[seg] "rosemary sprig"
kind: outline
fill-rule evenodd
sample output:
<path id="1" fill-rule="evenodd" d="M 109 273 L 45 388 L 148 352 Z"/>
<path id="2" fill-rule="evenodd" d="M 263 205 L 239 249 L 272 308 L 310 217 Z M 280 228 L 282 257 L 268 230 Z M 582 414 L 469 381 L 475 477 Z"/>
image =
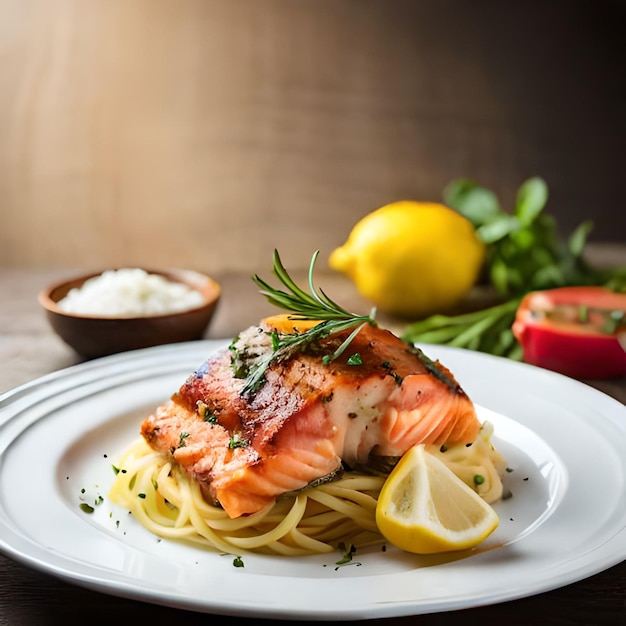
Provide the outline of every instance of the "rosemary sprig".
<path id="1" fill-rule="evenodd" d="M 283 265 L 278 251 L 274 249 L 274 259 L 273 272 L 290 293 L 282 291 L 271 286 L 257 275 L 252 276 L 252 280 L 261 288 L 260 293 L 266 297 L 271 304 L 289 311 L 294 314 L 289 317 L 295 320 L 320 320 L 357 323 L 364 322 L 375 324 L 374 320 L 376 309 L 372 309 L 369 316 L 360 316 L 349 312 L 328 297 L 322 290 L 315 287 L 313 277 L 315 264 L 319 254 L 319 250 L 313 254 L 309 268 L 308 277 L 309 293 L 307 293 L 295 283 Z"/>
<path id="2" fill-rule="evenodd" d="M 517 308 L 522 298 L 513 298 L 502 303 L 477 311 L 451 316 L 438 314 L 410 324 L 405 328 L 401 336 L 403 340 L 409 343 L 426 343 L 441 344 L 504 356 L 516 360 L 521 360 L 522 348 L 515 340 L 511 330 Z"/>
<path id="3" fill-rule="evenodd" d="M 346 310 L 326 295 L 323 290 L 315 287 L 313 275 L 319 251 L 313 253 L 308 272 L 309 293 L 302 289 L 291 277 L 283 265 L 278 251 L 274 250 L 273 272 L 286 290 L 277 289 L 255 274 L 252 279 L 260 288 L 260 292 L 270 303 L 291 313 L 288 317 L 295 321 L 313 320 L 321 322 L 307 331 L 291 334 L 278 333 L 275 329 L 271 332 L 272 350 L 249 369 L 246 375 L 247 379 L 241 393 L 245 394 L 258 390 L 264 379 L 265 371 L 273 363 L 296 351 L 301 351 L 307 346 L 333 333 L 355 327 L 353 331 L 334 352 L 323 356 L 323 363 L 327 364 L 341 355 L 365 324 L 375 325 L 376 308 L 372 308 L 369 315 L 357 315 Z"/>

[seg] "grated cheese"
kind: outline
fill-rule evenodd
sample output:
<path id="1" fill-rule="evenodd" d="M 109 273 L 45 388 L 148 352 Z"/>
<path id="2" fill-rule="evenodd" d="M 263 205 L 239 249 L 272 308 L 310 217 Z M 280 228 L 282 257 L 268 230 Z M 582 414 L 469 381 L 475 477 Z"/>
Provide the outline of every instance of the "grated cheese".
<path id="1" fill-rule="evenodd" d="M 81 287 L 70 290 L 66 296 L 57 303 L 61 310 L 70 313 L 108 317 L 138 317 L 170 314 L 195 308 L 202 305 L 203 299 L 200 292 L 182 283 L 169 280 L 160 275 L 151 274 L 140 268 L 125 268 L 116 270 L 107 270 L 100 275 L 87 280 Z"/>

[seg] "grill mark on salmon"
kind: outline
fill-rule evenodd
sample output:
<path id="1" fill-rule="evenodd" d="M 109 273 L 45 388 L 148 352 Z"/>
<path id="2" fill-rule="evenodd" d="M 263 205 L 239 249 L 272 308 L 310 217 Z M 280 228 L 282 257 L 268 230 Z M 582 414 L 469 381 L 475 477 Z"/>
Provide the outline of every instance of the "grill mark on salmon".
<path id="1" fill-rule="evenodd" d="M 302 488 L 316 480 L 348 468 L 370 470 L 373 457 L 399 457 L 415 444 L 471 444 L 481 428 L 473 404 L 447 367 L 432 361 L 389 331 L 366 324 L 353 340 L 348 351 L 325 366 L 321 356 L 334 352 L 350 331 L 332 334 L 307 349 L 272 363 L 266 370 L 264 384 L 252 394 L 241 393 L 246 380 L 234 377 L 230 349 L 211 356 L 164 405 L 160 406 L 141 426 L 141 433 L 152 448 L 170 455 L 201 486 L 206 499 L 224 508 L 231 518 L 256 512 L 273 503 L 278 496 Z M 251 341 L 260 352 L 272 349 L 267 327 L 253 327 L 241 335 L 240 344 Z M 349 357 L 358 352 L 363 363 L 350 365 Z"/>

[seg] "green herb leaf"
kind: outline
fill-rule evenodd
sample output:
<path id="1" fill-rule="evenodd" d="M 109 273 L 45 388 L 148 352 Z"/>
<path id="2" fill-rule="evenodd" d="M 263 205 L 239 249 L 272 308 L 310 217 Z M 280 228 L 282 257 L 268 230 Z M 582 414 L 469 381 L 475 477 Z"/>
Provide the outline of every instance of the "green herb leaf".
<path id="1" fill-rule="evenodd" d="M 342 558 L 334 564 L 338 566 L 344 565 L 352 561 L 353 555 L 356 551 L 355 545 L 351 544 L 346 544 L 342 543 L 338 546 L 342 551 Z"/>
<path id="2" fill-rule="evenodd" d="M 315 287 L 314 280 L 314 269 L 319 251 L 314 252 L 309 266 L 308 279 L 309 293 L 297 285 L 284 267 L 277 250 L 274 250 L 274 262 L 273 271 L 285 289 L 277 289 L 255 274 L 252 279 L 260 288 L 260 293 L 265 296 L 270 303 L 293 314 L 288 317 L 296 321 L 312 320 L 321 322 L 305 332 L 290 334 L 272 332 L 272 352 L 259 362 L 249 366 L 245 362 L 245 354 L 237 351 L 232 343 L 233 363 L 237 363 L 238 371 L 245 373 L 246 382 L 241 392 L 244 395 L 255 391 L 263 384 L 265 371 L 274 362 L 308 346 L 333 333 L 357 327 L 331 355 L 324 355 L 323 362 L 327 364 L 340 356 L 365 324 L 375 325 L 376 308 L 372 308 L 369 315 L 357 315 L 347 311 L 326 295 L 322 290 Z"/>
<path id="3" fill-rule="evenodd" d="M 350 365 L 362 365 L 363 361 L 361 355 L 358 353 L 354 353 L 354 354 L 350 356 L 347 360 L 347 364 Z"/>
<path id="4" fill-rule="evenodd" d="M 506 215 L 498 215 L 476 227 L 476 234 L 487 244 L 492 244 L 500 240 L 518 230 L 520 226 L 520 222 L 517 217 Z"/>
<path id="5" fill-rule="evenodd" d="M 515 215 L 524 226 L 530 225 L 543 210 L 548 200 L 548 189 L 544 180 L 538 177 L 534 177 L 524 182 L 518 190 L 517 199 L 515 210 Z"/>
<path id="6" fill-rule="evenodd" d="M 480 187 L 473 181 L 466 179 L 451 182 L 444 191 L 444 202 L 450 207 L 454 209 L 463 215 L 472 222 L 475 227 L 479 227 L 487 223 L 491 222 L 501 214 L 500 206 L 496 195 L 491 191 Z"/>
<path id="7" fill-rule="evenodd" d="M 570 237 L 568 241 L 568 247 L 570 254 L 576 257 L 581 257 L 584 251 L 588 235 L 589 235 L 593 228 L 593 220 L 587 220 L 579 225 Z"/>
<path id="8" fill-rule="evenodd" d="M 242 438 L 238 435 L 235 435 L 229 439 L 228 446 L 229 449 L 242 448 L 248 447 L 250 444 L 250 442 L 244 438 Z"/>

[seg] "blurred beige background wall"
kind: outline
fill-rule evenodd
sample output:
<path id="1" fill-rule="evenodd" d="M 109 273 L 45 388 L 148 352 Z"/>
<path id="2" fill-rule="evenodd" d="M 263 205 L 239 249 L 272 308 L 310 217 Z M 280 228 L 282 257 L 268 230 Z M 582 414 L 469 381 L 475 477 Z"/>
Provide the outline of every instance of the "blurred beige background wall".
<path id="1" fill-rule="evenodd" d="M 353 0 L 0 0 L 0 266 L 93 267 L 136 264 L 255 271 L 268 269 L 275 246 L 292 265 L 306 267 L 315 247 L 326 257 L 363 214 L 396 199 L 440 200 L 443 187 L 453 178 L 470 177 L 498 192 L 508 206 L 522 180 L 534 174 L 546 177 L 551 191 L 549 208 L 567 233 L 586 217 L 595 218 L 594 240 L 626 241 L 623 198 L 624 76 L 622 37 L 624 6 L 621 2 Z"/>

